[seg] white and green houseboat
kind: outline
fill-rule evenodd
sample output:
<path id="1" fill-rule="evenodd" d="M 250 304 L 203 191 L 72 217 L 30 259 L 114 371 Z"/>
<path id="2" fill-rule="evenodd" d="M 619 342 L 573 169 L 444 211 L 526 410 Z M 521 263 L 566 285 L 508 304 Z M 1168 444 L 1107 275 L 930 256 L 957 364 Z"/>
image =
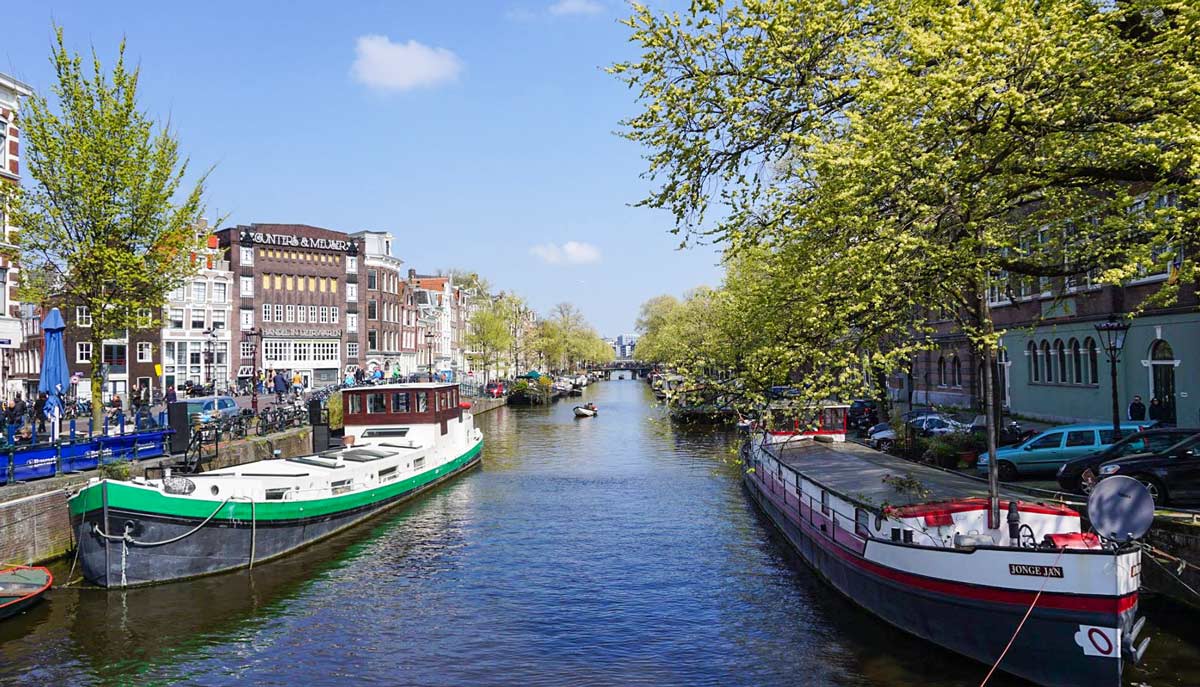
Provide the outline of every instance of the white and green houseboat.
<path id="1" fill-rule="evenodd" d="M 79 548 L 78 557 L 85 579 L 100 586 L 122 587 L 162 582 L 238 569 L 281 556 L 359 522 L 458 475 L 480 463 L 483 434 L 474 426 L 468 403 L 460 403 L 457 384 L 395 384 L 343 390 L 344 425 L 349 446 L 302 457 L 265 460 L 192 475 L 130 480 L 94 479 L 68 501 Z"/>

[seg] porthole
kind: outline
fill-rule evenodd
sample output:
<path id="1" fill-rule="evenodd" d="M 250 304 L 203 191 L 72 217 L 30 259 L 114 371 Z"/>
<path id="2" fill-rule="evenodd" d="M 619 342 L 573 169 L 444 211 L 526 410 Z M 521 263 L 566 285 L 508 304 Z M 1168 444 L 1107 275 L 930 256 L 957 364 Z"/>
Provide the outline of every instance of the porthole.
<path id="1" fill-rule="evenodd" d="M 219 487 L 216 485 L 212 485 L 210 489 L 212 495 L 214 496 L 218 495 L 219 491 Z"/>

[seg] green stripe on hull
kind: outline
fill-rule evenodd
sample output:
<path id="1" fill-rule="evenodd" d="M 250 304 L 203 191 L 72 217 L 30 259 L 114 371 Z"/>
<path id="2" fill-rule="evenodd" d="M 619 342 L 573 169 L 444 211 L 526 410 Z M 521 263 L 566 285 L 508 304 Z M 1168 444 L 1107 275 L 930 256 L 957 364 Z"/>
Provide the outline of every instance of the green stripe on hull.
<path id="1" fill-rule="evenodd" d="M 394 496 L 420 487 L 460 468 L 480 454 L 483 444 L 481 440 L 474 447 L 452 461 L 409 478 L 367 490 L 307 501 L 263 501 L 254 504 L 254 517 L 259 521 L 282 521 L 330 515 L 387 500 Z M 203 500 L 169 496 L 158 491 L 131 486 L 126 483 L 108 481 L 108 504 L 111 508 L 184 518 L 207 519 L 223 499 Z M 102 508 L 102 482 L 86 487 L 68 502 L 71 517 L 79 516 Z M 231 501 L 221 508 L 215 519 L 251 520 L 251 503 Z"/>

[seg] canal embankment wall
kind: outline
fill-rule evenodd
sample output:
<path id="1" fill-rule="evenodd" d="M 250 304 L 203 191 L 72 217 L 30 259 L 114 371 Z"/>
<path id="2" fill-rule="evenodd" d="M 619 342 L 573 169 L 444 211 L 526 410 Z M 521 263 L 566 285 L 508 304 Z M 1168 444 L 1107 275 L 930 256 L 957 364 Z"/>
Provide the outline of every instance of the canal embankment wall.
<path id="1" fill-rule="evenodd" d="M 502 397 L 498 398 L 477 398 L 471 400 L 471 412 L 476 415 L 482 414 L 496 409 L 505 406 L 507 402 L 507 398 Z"/>
<path id="2" fill-rule="evenodd" d="M 1151 552 L 1144 554 L 1141 572 L 1141 582 L 1144 590 L 1162 594 L 1200 611 L 1200 519 L 1200 515 L 1190 514 L 1165 514 L 1156 517 L 1154 525 L 1145 537 L 1145 541 L 1166 556 Z"/>
<path id="3" fill-rule="evenodd" d="M 74 548 L 74 536 L 70 526 L 67 502 L 69 496 L 99 474 L 99 470 L 89 470 L 46 479 L 0 487 L 0 563 L 37 564 L 67 555 Z M 221 444 L 216 455 L 204 463 L 205 470 L 234 466 L 273 457 L 277 449 L 284 458 L 312 453 L 312 433 L 310 427 L 302 427 L 262 437 L 252 437 Z M 144 476 L 147 469 L 174 462 L 176 456 L 130 462 L 130 476 Z"/>

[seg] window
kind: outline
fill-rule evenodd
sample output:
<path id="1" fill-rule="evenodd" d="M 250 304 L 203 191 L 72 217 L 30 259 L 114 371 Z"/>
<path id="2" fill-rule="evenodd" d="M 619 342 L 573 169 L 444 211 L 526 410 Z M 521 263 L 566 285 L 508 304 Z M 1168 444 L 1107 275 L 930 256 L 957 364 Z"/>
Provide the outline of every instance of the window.
<path id="1" fill-rule="evenodd" d="M 869 520 L 869 512 L 862 508 L 855 508 L 855 533 L 862 537 L 870 537 Z"/>
<path id="2" fill-rule="evenodd" d="M 240 264 L 244 266 L 252 266 L 254 263 L 254 248 L 249 246 L 241 246 L 239 250 L 239 256 Z"/>
<path id="3" fill-rule="evenodd" d="M 76 325 L 79 327 L 92 327 L 92 318 L 87 306 L 76 306 Z"/>
<path id="4" fill-rule="evenodd" d="M 295 290 L 294 279 L 292 275 L 286 275 L 285 278 L 284 287 L 287 291 L 291 291 Z"/>
<path id="5" fill-rule="evenodd" d="M 323 277 L 318 277 L 318 283 L 319 291 L 323 293 L 327 291 L 327 278 Z"/>
<path id="6" fill-rule="evenodd" d="M 90 362 L 92 357 L 92 344 L 89 342 L 77 342 L 77 349 L 76 362 L 81 363 Z"/>
<path id="7" fill-rule="evenodd" d="M 1043 340 L 1041 343 L 1041 353 L 1043 360 L 1043 378 L 1046 383 L 1052 383 L 1055 381 L 1054 372 L 1053 358 L 1051 354 L 1051 347 L 1049 341 Z"/>
<path id="8" fill-rule="evenodd" d="M 291 304 L 287 304 L 285 308 L 285 312 L 286 322 L 291 323 L 295 321 L 295 306 Z"/>
<path id="9" fill-rule="evenodd" d="M 417 392 L 416 394 L 417 407 L 416 412 L 424 413 L 428 411 L 428 396 L 427 392 Z"/>
<path id="10" fill-rule="evenodd" d="M 1066 435 L 1065 447 L 1073 447 L 1092 446 L 1095 442 L 1095 430 L 1081 430 L 1079 431 L 1069 431 Z"/>
<path id="11" fill-rule="evenodd" d="M 338 293 L 338 280 L 335 278 L 331 278 L 329 281 L 329 289 L 331 293 Z"/>
<path id="12" fill-rule="evenodd" d="M 296 321 L 300 323 L 307 323 L 307 306 L 301 305 L 296 307 Z"/>
<path id="13" fill-rule="evenodd" d="M 347 256 L 346 261 L 346 273 L 356 273 L 357 269 L 357 260 L 356 256 Z"/>
<path id="14" fill-rule="evenodd" d="M 347 342 L 347 358 L 353 359 L 357 359 L 359 354 L 359 346 L 358 342 Z"/>
<path id="15" fill-rule="evenodd" d="M 151 327 L 153 323 L 152 311 L 148 308 L 142 308 L 138 310 L 137 325 L 139 329 L 147 329 Z"/>
<path id="16" fill-rule="evenodd" d="M 822 490 L 820 498 L 820 508 L 822 513 L 827 515 L 830 513 L 829 500 L 829 496 L 828 491 Z"/>
<path id="17" fill-rule="evenodd" d="M 222 303 L 226 302 L 227 298 L 228 285 L 221 282 L 213 283 L 212 294 L 212 301 L 218 303 Z"/>
<path id="18" fill-rule="evenodd" d="M 272 320 L 271 316 L 272 312 L 272 308 L 271 304 L 265 303 L 262 306 L 262 320 L 264 323 L 273 321 Z"/>
<path id="19" fill-rule="evenodd" d="M 353 313 L 347 313 L 346 325 L 347 331 L 352 333 L 357 331 L 357 314 Z"/>
<path id="20" fill-rule="evenodd" d="M 961 388 L 963 383 L 962 376 L 962 367 L 960 358 L 955 354 L 952 359 L 953 386 Z"/>
<path id="21" fill-rule="evenodd" d="M 357 393 L 347 394 L 348 406 L 348 413 L 352 415 L 361 414 L 362 412 L 362 395 Z"/>
<path id="22" fill-rule="evenodd" d="M 240 309 L 240 328 L 243 330 L 248 330 L 254 328 L 254 309 Z"/>
<path id="23" fill-rule="evenodd" d="M 169 311 L 169 324 L 171 329 L 182 329 L 184 326 L 184 308 L 171 308 Z"/>
<path id="24" fill-rule="evenodd" d="M 1078 339 L 1072 338 L 1069 343 L 1071 365 L 1072 377 L 1071 381 L 1076 384 L 1083 384 L 1087 383 L 1084 373 L 1081 350 Z"/>
<path id="25" fill-rule="evenodd" d="M 283 288 L 283 284 L 282 275 L 278 274 L 273 274 L 273 285 L 274 289 L 278 290 Z"/>
<path id="26" fill-rule="evenodd" d="M 374 351 L 378 350 L 378 332 L 373 329 L 368 331 L 368 338 L 367 345 L 369 351 Z"/>
<path id="27" fill-rule="evenodd" d="M 399 413 L 407 413 L 409 409 L 408 394 L 403 392 L 394 392 L 392 395 L 392 412 Z"/>
<path id="28" fill-rule="evenodd" d="M 124 368 L 127 362 L 126 355 L 126 348 L 125 344 L 105 344 L 103 347 L 103 362 L 115 368 Z"/>
<path id="29" fill-rule="evenodd" d="M 242 297 L 252 297 L 254 294 L 254 282 L 252 277 L 246 277 L 244 276 L 240 278 L 240 291 Z"/>
<path id="30" fill-rule="evenodd" d="M 148 342 L 139 342 L 137 345 L 137 359 L 139 363 L 146 363 L 152 361 L 152 344 Z"/>
<path id="31" fill-rule="evenodd" d="M 1057 339 L 1054 344 L 1057 366 L 1057 381 L 1060 383 L 1069 383 L 1068 372 L 1068 362 L 1065 346 L 1061 339 Z"/>
<path id="32" fill-rule="evenodd" d="M 339 321 L 340 314 L 338 306 L 330 306 L 330 324 L 337 324 Z"/>
<path id="33" fill-rule="evenodd" d="M 318 309 L 316 305 L 310 305 L 308 309 L 308 319 L 309 323 L 314 323 L 314 324 L 318 322 L 318 317 L 317 315 Z"/>
<path id="34" fill-rule="evenodd" d="M 1094 339 L 1087 337 L 1084 344 L 1087 351 L 1089 378 L 1090 384 L 1098 384 L 1098 364 L 1097 347 Z"/>
<path id="35" fill-rule="evenodd" d="M 320 318 L 319 322 L 322 324 L 327 324 L 329 321 L 329 310 L 328 306 L 319 306 L 319 314 Z"/>
<path id="36" fill-rule="evenodd" d="M 1052 432 L 1034 440 L 1029 446 L 1030 449 L 1045 449 L 1058 448 L 1062 445 L 1063 432 Z"/>
<path id="37" fill-rule="evenodd" d="M 385 394 L 381 393 L 371 393 L 367 395 L 367 412 L 372 414 L 379 413 L 386 413 L 387 411 L 385 400 Z"/>
<path id="38" fill-rule="evenodd" d="M 284 304 L 274 304 L 274 321 L 279 322 L 284 322 Z"/>
<path id="39" fill-rule="evenodd" d="M 367 286 L 368 290 L 378 290 L 378 279 L 377 270 L 373 269 L 368 269 L 367 274 Z"/>
<path id="40" fill-rule="evenodd" d="M 357 284 L 351 284 L 346 285 L 346 298 L 348 302 L 357 302 Z"/>
<path id="41" fill-rule="evenodd" d="M 254 343 L 251 341 L 242 341 L 240 344 L 240 357 L 243 359 L 250 359 L 254 358 Z"/>
<path id="42" fill-rule="evenodd" d="M 192 283 L 192 301 L 198 303 L 202 303 L 206 301 L 207 297 L 207 284 L 202 281 L 198 281 Z"/>
<path id="43" fill-rule="evenodd" d="M 939 387 L 946 387 L 947 373 L 946 362 L 944 357 L 939 357 L 937 365 L 937 383 Z"/>
<path id="44" fill-rule="evenodd" d="M 5 119 L 0 119 L 0 169 L 7 171 L 7 153 L 8 143 L 7 139 L 8 123 Z M 0 222 L 0 229 L 3 229 L 3 222 Z"/>
<path id="45" fill-rule="evenodd" d="M 192 329 L 198 329 L 202 330 L 206 328 L 206 324 L 205 311 L 200 308 L 191 308 L 190 327 Z"/>
<path id="46" fill-rule="evenodd" d="M 226 313 L 222 310 L 214 310 L 211 314 L 211 326 L 214 330 L 226 328 Z"/>
<path id="47" fill-rule="evenodd" d="M 378 320 L 378 302 L 374 299 L 370 299 L 368 302 L 367 315 L 368 320 Z"/>

